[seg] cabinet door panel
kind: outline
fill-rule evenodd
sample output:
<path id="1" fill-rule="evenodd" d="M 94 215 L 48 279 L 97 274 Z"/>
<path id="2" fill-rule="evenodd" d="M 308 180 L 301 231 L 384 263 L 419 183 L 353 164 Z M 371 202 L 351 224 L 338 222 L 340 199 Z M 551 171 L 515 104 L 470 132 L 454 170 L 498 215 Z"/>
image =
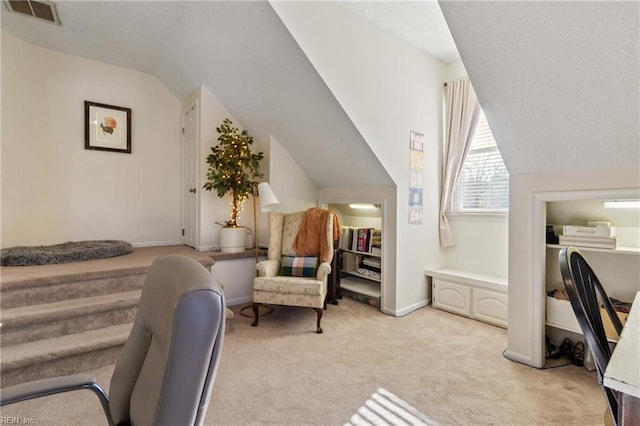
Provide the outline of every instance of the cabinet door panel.
<path id="1" fill-rule="evenodd" d="M 465 286 L 460 285 L 438 279 L 433 279 L 433 306 L 436 308 L 449 311 L 455 313 L 466 316 L 470 316 L 470 288 Z"/>
<path id="2" fill-rule="evenodd" d="M 472 317 L 482 321 L 486 322 L 506 328 L 507 327 L 508 311 L 508 296 L 505 294 L 475 288 L 473 289 L 472 306 Z"/>

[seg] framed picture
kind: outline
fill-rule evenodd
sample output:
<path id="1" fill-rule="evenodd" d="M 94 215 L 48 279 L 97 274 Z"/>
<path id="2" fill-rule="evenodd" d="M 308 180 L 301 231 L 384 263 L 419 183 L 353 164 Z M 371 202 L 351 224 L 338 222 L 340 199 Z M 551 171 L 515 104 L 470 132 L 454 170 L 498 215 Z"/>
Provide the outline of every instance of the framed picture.
<path id="1" fill-rule="evenodd" d="M 109 151 L 127 153 L 131 153 L 131 109 L 127 108 L 86 101 L 84 102 L 85 118 L 85 149 Z"/>

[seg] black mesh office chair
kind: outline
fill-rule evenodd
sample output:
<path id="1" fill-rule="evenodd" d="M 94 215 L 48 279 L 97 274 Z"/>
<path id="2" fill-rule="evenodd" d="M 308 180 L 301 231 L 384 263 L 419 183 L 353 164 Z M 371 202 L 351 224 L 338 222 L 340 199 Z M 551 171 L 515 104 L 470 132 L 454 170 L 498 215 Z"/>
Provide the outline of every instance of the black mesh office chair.
<path id="1" fill-rule="evenodd" d="M 599 382 L 605 394 L 607 402 L 614 424 L 618 424 L 617 418 L 618 410 L 618 392 L 603 386 L 603 376 L 611 356 L 611 349 L 608 342 L 601 315 L 601 306 L 605 309 L 617 333 L 620 334 L 623 326 L 599 280 L 594 272 L 578 249 L 571 247 L 562 248 L 559 254 L 559 263 L 564 284 L 579 325 L 591 350 L 596 367 Z"/>

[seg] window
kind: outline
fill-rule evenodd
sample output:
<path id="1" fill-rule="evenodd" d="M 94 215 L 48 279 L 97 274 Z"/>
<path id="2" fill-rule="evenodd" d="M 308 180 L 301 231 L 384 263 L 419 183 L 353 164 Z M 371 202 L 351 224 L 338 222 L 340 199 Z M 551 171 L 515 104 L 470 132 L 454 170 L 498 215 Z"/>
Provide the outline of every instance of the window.
<path id="1" fill-rule="evenodd" d="M 459 213 L 488 212 L 508 212 L 509 175 L 483 112 L 481 110 L 474 135 L 456 185 L 453 195 L 451 211 Z"/>

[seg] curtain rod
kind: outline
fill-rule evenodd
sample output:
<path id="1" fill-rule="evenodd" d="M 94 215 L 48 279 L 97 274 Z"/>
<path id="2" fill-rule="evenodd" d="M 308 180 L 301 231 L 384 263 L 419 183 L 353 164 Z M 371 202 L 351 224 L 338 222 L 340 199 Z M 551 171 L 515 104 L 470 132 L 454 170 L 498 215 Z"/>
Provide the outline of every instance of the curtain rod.
<path id="1" fill-rule="evenodd" d="M 442 85 L 445 87 L 447 87 L 447 82 L 446 82 Z"/>

